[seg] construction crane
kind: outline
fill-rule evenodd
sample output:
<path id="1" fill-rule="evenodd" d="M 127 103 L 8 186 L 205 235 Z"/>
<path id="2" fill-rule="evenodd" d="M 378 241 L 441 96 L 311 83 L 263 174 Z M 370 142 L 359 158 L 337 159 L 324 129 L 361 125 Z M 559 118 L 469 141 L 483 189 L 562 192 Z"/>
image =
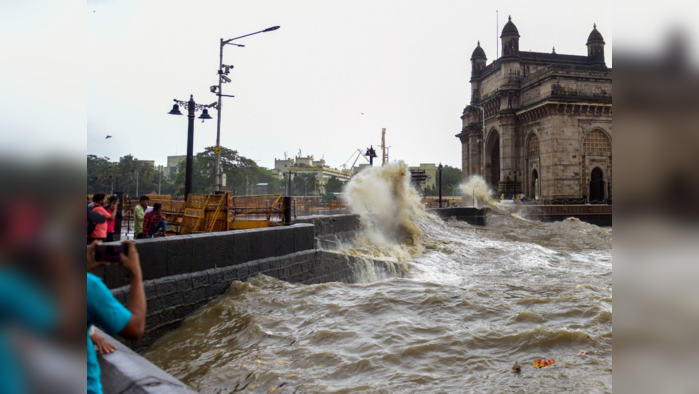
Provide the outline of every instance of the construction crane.
<path id="1" fill-rule="evenodd" d="M 367 162 L 369 162 L 369 160 L 365 157 L 363 152 L 359 149 L 357 149 L 355 153 L 351 154 L 353 155 L 340 167 L 345 171 L 352 171 L 352 170 L 355 166 L 359 158 L 360 157 L 364 157 Z M 351 167 L 347 168 L 347 165 L 354 157 L 354 161 Z"/>

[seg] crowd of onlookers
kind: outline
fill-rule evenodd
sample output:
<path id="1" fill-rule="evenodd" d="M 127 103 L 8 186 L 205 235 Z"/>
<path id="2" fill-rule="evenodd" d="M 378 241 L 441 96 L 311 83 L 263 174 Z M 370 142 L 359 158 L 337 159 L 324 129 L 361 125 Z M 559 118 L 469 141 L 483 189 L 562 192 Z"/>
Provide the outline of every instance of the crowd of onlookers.
<path id="1" fill-rule="evenodd" d="M 118 196 L 112 196 L 107 200 L 105 193 L 97 193 L 93 195 L 92 201 L 88 196 L 87 203 L 88 218 L 87 225 L 87 243 L 88 245 L 95 241 L 114 242 L 115 223 L 121 218 L 118 215 L 118 207 L 120 202 Z M 134 226 L 134 239 L 149 238 L 153 238 L 156 234 L 165 232 L 167 228 L 167 223 L 162 214 L 162 203 L 155 203 L 152 207 L 148 205 L 149 201 L 149 196 L 140 196 L 139 203 L 129 211 L 133 210 Z M 93 215 L 96 213 L 100 215 L 106 220 L 101 221 L 101 218 Z"/>

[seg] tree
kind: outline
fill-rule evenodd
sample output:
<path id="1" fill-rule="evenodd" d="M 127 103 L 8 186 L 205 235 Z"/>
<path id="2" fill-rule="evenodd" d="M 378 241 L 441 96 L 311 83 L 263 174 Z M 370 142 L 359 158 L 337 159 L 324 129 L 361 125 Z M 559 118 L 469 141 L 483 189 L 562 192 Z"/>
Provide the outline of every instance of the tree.
<path id="1" fill-rule="evenodd" d="M 443 180 L 442 178 L 443 194 L 446 195 L 449 193 L 454 193 L 454 189 L 458 194 L 458 187 L 462 182 L 462 172 L 460 169 L 453 167 L 447 165 L 443 167 L 442 174 Z"/>
<path id="2" fill-rule="evenodd" d="M 308 196 L 315 195 L 316 191 L 317 179 L 316 174 L 295 174 L 295 175 L 292 181 L 292 195 L 299 196 Z"/>
<path id="3" fill-rule="evenodd" d="M 326 183 L 325 188 L 325 192 L 326 194 L 335 193 L 340 193 L 342 192 L 345 185 L 345 182 L 342 181 L 338 178 L 334 176 L 331 176 Z"/>
<path id="4" fill-rule="evenodd" d="M 246 187 L 260 183 L 268 183 L 270 192 L 278 189 L 279 182 L 268 170 L 260 168 L 255 161 L 239 155 L 237 151 L 221 147 L 220 161 L 222 174 L 226 174 L 227 184 L 224 190 L 230 191 L 232 195 L 245 195 Z M 207 147 L 204 152 L 199 153 L 194 157 L 193 166 L 192 192 L 198 194 L 209 194 L 213 192 L 214 186 L 215 153 L 213 147 Z M 184 195 L 186 160 L 179 164 L 175 182 L 179 187 L 179 194 Z"/>

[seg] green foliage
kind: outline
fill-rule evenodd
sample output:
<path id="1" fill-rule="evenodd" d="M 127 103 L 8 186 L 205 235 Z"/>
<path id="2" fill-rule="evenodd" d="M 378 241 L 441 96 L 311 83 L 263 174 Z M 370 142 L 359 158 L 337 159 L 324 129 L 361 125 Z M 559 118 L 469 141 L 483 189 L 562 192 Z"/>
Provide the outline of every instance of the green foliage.
<path id="1" fill-rule="evenodd" d="M 317 179 L 316 174 L 294 174 L 292 181 L 292 196 L 310 196 L 317 195 L 318 183 Z"/>
<path id="2" fill-rule="evenodd" d="M 342 192 L 345 185 L 345 182 L 343 182 L 338 178 L 334 176 L 331 176 L 326 183 L 325 188 L 325 192 L 326 194 L 333 193 L 340 193 Z"/>
<path id="3" fill-rule="evenodd" d="M 182 161 L 178 166 L 178 173 L 167 176 L 159 174 L 158 170 L 147 163 L 139 161 L 131 155 L 124 156 L 117 162 L 112 162 L 110 158 L 87 155 L 87 191 L 89 195 L 98 192 L 110 193 L 113 187 L 115 191 L 122 191 L 131 196 L 136 196 L 136 174 L 138 174 L 138 194 L 147 194 L 153 192 L 175 196 L 184 196 L 184 190 L 186 161 Z M 221 160 L 222 173 L 227 174 L 227 185 L 224 189 L 235 195 L 246 195 L 246 187 L 249 194 L 269 192 L 279 194 L 280 182 L 269 170 L 259 167 L 254 161 L 239 155 L 237 151 L 232 150 L 222 147 Z M 193 193 L 208 194 L 213 192 L 215 160 L 214 147 L 209 147 L 194 157 L 193 180 Z M 253 186 L 259 183 L 268 183 L 268 190 L 259 190 Z"/>
<path id="4" fill-rule="evenodd" d="M 459 169 L 448 165 L 443 167 L 442 174 L 442 186 L 443 196 L 447 196 L 458 195 L 459 191 L 459 187 L 462 182 L 462 171 Z M 423 193 L 427 196 L 439 196 L 439 173 L 437 173 L 437 177 L 435 180 L 435 187 L 426 187 Z"/>
<path id="5" fill-rule="evenodd" d="M 279 181 L 269 171 L 258 166 L 255 161 L 239 155 L 237 151 L 221 147 L 220 161 L 222 174 L 226 174 L 226 186 L 224 190 L 230 191 L 232 195 L 243 195 L 255 193 L 254 186 L 259 183 L 268 183 L 268 193 L 274 193 L 279 191 Z M 193 169 L 192 192 L 196 194 L 209 194 L 213 192 L 214 186 L 215 158 L 214 147 L 207 147 L 204 151 L 195 156 L 193 162 Z M 178 173 L 175 178 L 175 184 L 179 189 L 177 194 L 184 195 L 186 160 L 178 164 Z"/>
<path id="6" fill-rule="evenodd" d="M 462 170 L 457 168 L 453 167 L 447 165 L 443 167 L 442 173 L 443 181 L 443 190 L 445 190 L 449 187 L 461 185 L 462 181 Z"/>

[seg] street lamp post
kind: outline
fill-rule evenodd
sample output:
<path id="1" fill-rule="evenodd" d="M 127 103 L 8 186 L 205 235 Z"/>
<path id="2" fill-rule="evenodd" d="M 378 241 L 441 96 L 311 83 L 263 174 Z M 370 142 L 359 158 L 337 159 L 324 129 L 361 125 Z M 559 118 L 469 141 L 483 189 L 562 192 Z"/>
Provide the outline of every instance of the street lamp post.
<path id="1" fill-rule="evenodd" d="M 233 97 L 235 96 L 222 94 L 222 83 L 232 81 L 226 76 L 233 66 L 227 66 L 223 64 L 223 49 L 225 45 L 232 45 L 240 47 L 244 47 L 244 45 L 233 43 L 232 41 L 257 34 L 273 31 L 279 29 L 281 26 L 275 26 L 257 32 L 234 38 L 227 40 L 220 39 L 220 60 L 218 73 L 219 77 L 217 90 L 215 86 L 210 89 L 218 96 L 218 102 L 216 108 L 218 109 L 217 122 L 217 134 L 215 156 L 214 192 L 219 192 L 221 188 L 220 157 L 221 152 L 220 147 L 221 117 L 222 97 Z"/>
<path id="2" fill-rule="evenodd" d="M 438 167 L 439 173 L 439 208 L 442 208 L 443 203 L 442 186 L 442 173 L 443 167 L 441 163 L 440 163 Z"/>
<path id="3" fill-rule="evenodd" d="M 212 119 L 208 112 L 208 108 L 216 107 L 216 103 L 205 105 L 197 104 L 194 100 L 191 94 L 189 101 L 173 100 L 175 103 L 169 114 L 174 115 L 183 115 L 179 109 L 179 105 L 188 110 L 188 130 L 187 153 L 185 179 L 185 202 L 192 190 L 193 174 L 193 150 L 194 126 L 195 112 L 202 109 L 202 115 L 198 118 L 203 120 Z"/>
<path id="4" fill-rule="evenodd" d="M 371 147 L 367 149 L 366 156 L 369 156 L 370 162 L 370 166 L 373 166 L 373 158 L 378 157 L 372 145 Z"/>

